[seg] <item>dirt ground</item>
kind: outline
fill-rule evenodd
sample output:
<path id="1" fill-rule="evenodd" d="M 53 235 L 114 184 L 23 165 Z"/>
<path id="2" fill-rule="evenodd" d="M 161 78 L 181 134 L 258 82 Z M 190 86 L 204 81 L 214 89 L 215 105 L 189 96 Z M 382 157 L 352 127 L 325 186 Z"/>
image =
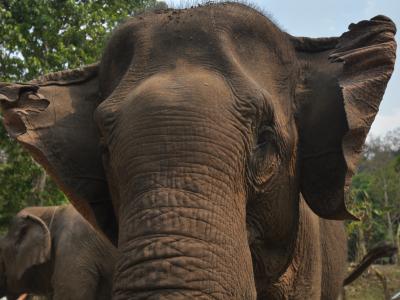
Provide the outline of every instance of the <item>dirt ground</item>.
<path id="1" fill-rule="evenodd" d="M 374 271 L 372 271 L 370 267 L 364 274 L 350 285 L 346 287 L 346 300 L 385 300 L 382 282 L 378 278 Z M 387 285 L 390 297 L 391 297 L 398 292 L 400 292 L 400 266 L 390 265 L 373 265 L 373 267 L 383 274 L 387 279 Z"/>
<path id="2" fill-rule="evenodd" d="M 370 268 L 362 274 L 358 279 L 348 286 L 347 286 L 345 290 L 346 296 L 345 300 L 385 300 L 384 295 L 383 286 L 381 282 L 378 278 L 374 271 Z M 390 297 L 399 292 L 400 292 L 400 266 L 390 265 L 373 265 L 373 267 L 383 274 L 384 274 L 387 280 L 387 286 Z M 29 300 L 41 300 L 46 298 L 34 297 L 30 297 Z"/>

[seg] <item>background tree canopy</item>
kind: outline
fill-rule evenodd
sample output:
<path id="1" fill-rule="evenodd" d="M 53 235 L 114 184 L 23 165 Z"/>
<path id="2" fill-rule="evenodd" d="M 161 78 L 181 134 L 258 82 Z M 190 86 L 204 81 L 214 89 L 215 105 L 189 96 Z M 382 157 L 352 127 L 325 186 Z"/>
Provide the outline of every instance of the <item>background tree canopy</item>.
<path id="1" fill-rule="evenodd" d="M 0 75 L 3 80 L 29 80 L 48 72 L 69 68 L 73 68 L 97 61 L 99 58 L 108 33 L 122 20 L 136 12 L 155 6 L 156 0 L 63 0 L 59 1 L 37 0 L 0 0 L 0 34 L 1 38 L 0 45 Z"/>
<path id="2" fill-rule="evenodd" d="M 108 35 L 117 24 L 129 16 L 144 10 L 166 5 L 155 0 L 62 0 L 58 1 L 38 0 L 0 0 L 0 81 L 27 81 L 46 73 L 89 64 L 99 60 L 104 45 Z M 0 125 L 0 231 L 6 225 L 14 214 L 24 207 L 34 205 L 54 205 L 66 202 L 66 198 L 63 194 L 47 176 L 41 167 L 35 163 L 23 149 L 8 137 L 4 128 Z"/>
<path id="3" fill-rule="evenodd" d="M 349 251 L 350 257 L 356 260 L 360 259 L 367 251 L 375 245 L 384 241 L 397 245 L 400 249 L 400 140 L 400 128 L 389 132 L 383 137 L 370 138 L 364 150 L 364 154 L 362 160 L 359 165 L 358 172 L 353 178 L 351 189 L 349 195 L 350 199 L 351 211 L 362 220 L 359 222 L 349 222 L 347 225 L 347 230 L 350 235 L 349 242 Z"/>

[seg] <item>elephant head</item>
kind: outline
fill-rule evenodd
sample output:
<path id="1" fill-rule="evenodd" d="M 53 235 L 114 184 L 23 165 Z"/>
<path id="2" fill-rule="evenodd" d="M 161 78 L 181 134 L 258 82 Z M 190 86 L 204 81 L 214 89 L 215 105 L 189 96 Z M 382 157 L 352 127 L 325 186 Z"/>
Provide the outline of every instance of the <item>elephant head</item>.
<path id="1" fill-rule="evenodd" d="M 77 207 L 90 221 L 103 229 L 112 228 L 107 235 L 116 239 L 117 232 L 111 224 L 118 223 L 118 245 L 121 255 L 116 268 L 114 291 L 115 299 L 158 298 L 186 299 L 192 297 L 227 299 L 254 299 L 262 277 L 265 285 L 270 284 L 285 271 L 292 258 L 299 222 L 299 199 L 301 195 L 316 214 L 324 218 L 340 220 L 353 217 L 345 209 L 344 193 L 393 69 L 395 57 L 395 26 L 391 20 L 382 16 L 350 25 L 349 31 L 336 38 L 296 38 L 285 33 L 261 14 L 243 5 L 229 3 L 178 11 L 172 10 L 138 16 L 121 25 L 112 35 L 99 65 L 48 75 L 23 85 L 11 84 L 0 87 L 6 127 L 52 175 Z"/>
<path id="2" fill-rule="evenodd" d="M 5 237 L 0 240 L 0 262 L 1 266 L 0 281 L 0 296 L 7 296 L 8 299 L 17 299 L 19 295 L 25 291 L 22 288 L 30 285 L 25 282 L 24 275 L 35 266 L 42 265 L 48 262 L 51 257 L 51 238 L 49 230 L 46 224 L 39 218 L 30 214 L 25 214 L 22 210 L 13 220 Z"/>

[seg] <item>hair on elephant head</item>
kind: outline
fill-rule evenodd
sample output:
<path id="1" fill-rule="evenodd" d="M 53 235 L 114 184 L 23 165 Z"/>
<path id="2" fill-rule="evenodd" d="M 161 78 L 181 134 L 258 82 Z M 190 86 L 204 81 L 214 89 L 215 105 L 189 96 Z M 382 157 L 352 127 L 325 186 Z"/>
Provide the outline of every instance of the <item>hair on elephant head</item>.
<path id="1" fill-rule="evenodd" d="M 112 34 L 99 65 L 49 75 L 29 83 L 29 88 L 11 84 L 0 88 L 7 128 L 53 176 L 81 212 L 116 240 L 118 223 L 118 245 L 121 255 L 115 274 L 114 297 L 120 299 L 167 297 L 187 299 L 201 296 L 222 299 L 253 299 L 259 297 L 279 298 L 279 293 L 298 293 L 300 300 L 322 292 L 301 293 L 295 283 L 313 286 L 311 276 L 301 275 L 297 263 L 311 257 L 311 249 L 320 249 L 318 239 L 334 248 L 334 240 L 324 241 L 325 235 L 322 231 L 336 221 L 319 226 L 316 215 L 326 219 L 339 220 L 353 217 L 345 210 L 344 193 L 394 67 L 396 44 L 394 40 L 395 26 L 391 20 L 382 16 L 350 25 L 349 30 L 340 37 L 315 39 L 290 36 L 257 11 L 240 4 L 222 3 L 187 9 L 145 13 L 125 22 Z M 269 292 L 269 287 L 283 286 L 279 291 Z M 322 272 L 321 265 L 312 269 Z"/>

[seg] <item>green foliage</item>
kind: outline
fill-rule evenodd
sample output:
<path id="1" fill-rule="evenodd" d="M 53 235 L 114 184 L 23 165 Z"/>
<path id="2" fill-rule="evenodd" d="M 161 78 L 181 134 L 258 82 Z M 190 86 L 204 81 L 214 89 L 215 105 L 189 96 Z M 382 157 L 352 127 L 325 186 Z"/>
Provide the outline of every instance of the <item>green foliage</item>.
<path id="1" fill-rule="evenodd" d="M 367 144 L 365 150 L 364 155 L 359 167 L 358 173 L 353 177 L 352 184 L 349 194 L 349 210 L 361 220 L 358 222 L 348 222 L 347 226 L 347 230 L 350 236 L 349 243 L 350 256 L 353 258 L 358 250 L 360 234 L 361 233 L 367 248 L 371 248 L 376 244 L 384 241 L 395 244 L 399 242 L 396 238 L 396 230 L 400 224 L 400 141 L 400 128 L 389 133 L 384 137 L 371 138 Z"/>
<path id="2" fill-rule="evenodd" d="M 117 24 L 128 16 L 156 5 L 156 0 L 62 0 L 58 1 L 38 0 L 0 0 L 0 81 L 27 81 L 46 73 L 85 65 L 99 60 L 104 45 L 108 35 Z M 0 232 L 14 214 L 26 206 L 39 205 L 56 205 L 67 201 L 65 196 L 45 174 L 42 168 L 36 164 L 24 150 L 7 136 L 5 129 L 0 125 Z"/>
<path id="3" fill-rule="evenodd" d="M 115 0 L 111 1 L 99 0 L 63 0 L 59 1 L 37 0 L 2 0 L 0 4 L 0 62 L 0 76 L 3 80 L 28 80 L 51 71 L 72 68 L 97 61 L 99 58 L 108 33 L 122 20 L 135 12 L 155 5 L 156 0 Z"/>

